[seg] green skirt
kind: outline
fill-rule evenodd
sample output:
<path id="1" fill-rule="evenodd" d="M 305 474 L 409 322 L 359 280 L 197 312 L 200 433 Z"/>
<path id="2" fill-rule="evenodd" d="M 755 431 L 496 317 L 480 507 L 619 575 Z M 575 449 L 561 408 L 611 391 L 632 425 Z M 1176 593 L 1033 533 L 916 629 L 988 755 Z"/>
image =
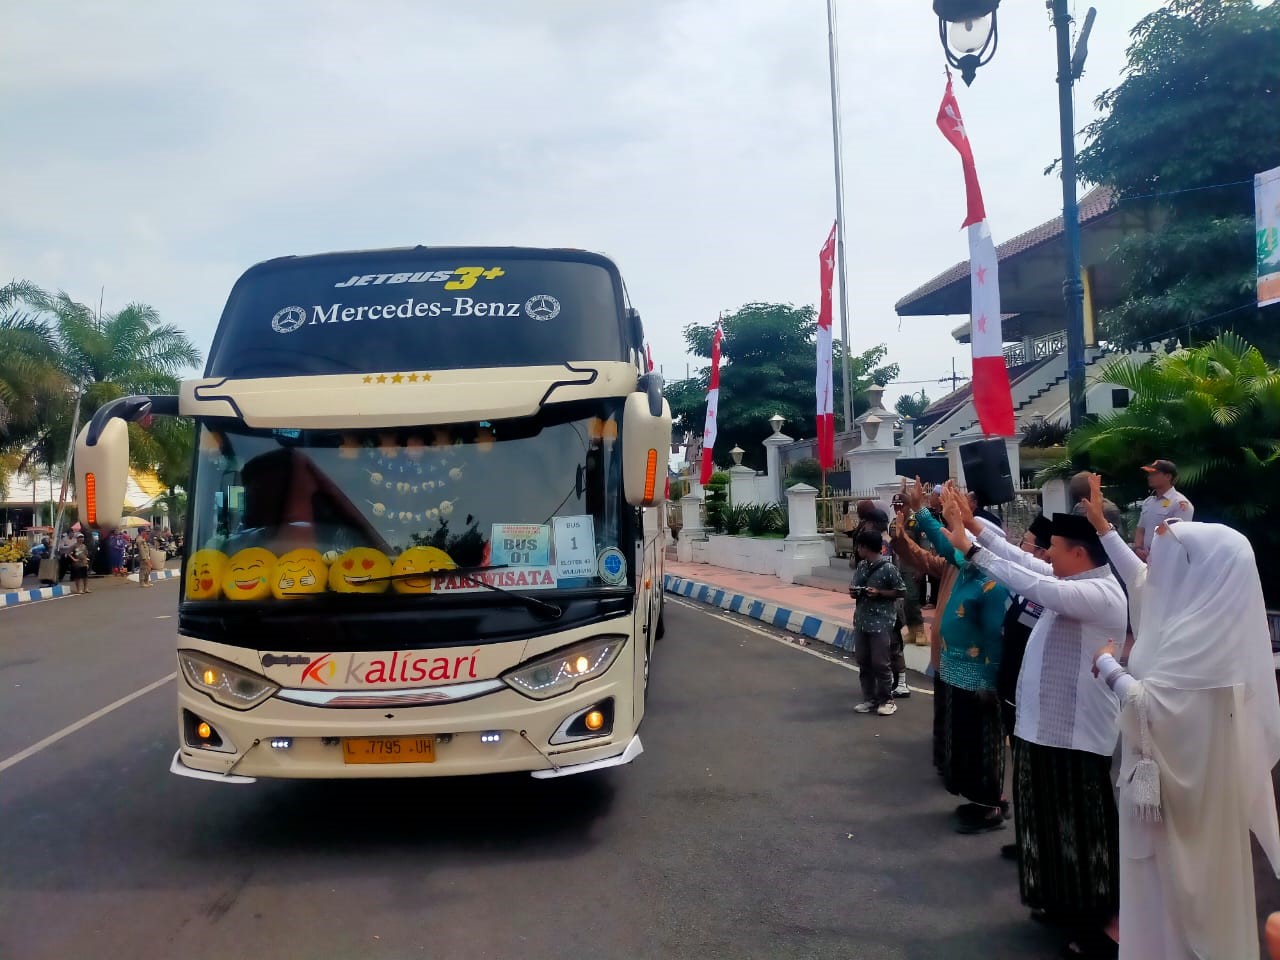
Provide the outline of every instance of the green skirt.
<path id="1" fill-rule="evenodd" d="M 1118 814 L 1111 782 L 1111 758 L 1082 751 L 1041 746 L 1014 737 L 1013 744 L 1014 777 L 1013 786 L 1022 902 L 1030 908 L 1044 910 L 1060 920 L 1102 925 L 1117 913 L 1119 904 Z"/>

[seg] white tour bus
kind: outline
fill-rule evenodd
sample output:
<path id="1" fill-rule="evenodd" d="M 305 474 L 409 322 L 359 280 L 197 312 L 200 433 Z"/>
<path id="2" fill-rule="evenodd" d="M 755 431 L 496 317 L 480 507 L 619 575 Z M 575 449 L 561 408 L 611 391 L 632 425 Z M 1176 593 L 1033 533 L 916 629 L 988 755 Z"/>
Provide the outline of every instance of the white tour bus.
<path id="1" fill-rule="evenodd" d="M 614 263 L 598 254 L 558 249 L 419 247 L 275 259 L 253 267 L 235 284 L 218 326 L 203 379 L 182 383 L 179 396 L 124 397 L 101 408 L 78 437 L 75 460 L 81 519 L 108 531 L 120 520 L 128 459 L 128 422 L 156 413 L 193 418 L 196 436 L 179 604 L 176 774 L 238 784 L 259 778 L 412 777 L 520 771 L 551 777 L 625 764 L 637 757 L 653 643 L 662 634 L 662 520 L 671 420 L 659 377 L 646 370 L 643 331 Z"/>

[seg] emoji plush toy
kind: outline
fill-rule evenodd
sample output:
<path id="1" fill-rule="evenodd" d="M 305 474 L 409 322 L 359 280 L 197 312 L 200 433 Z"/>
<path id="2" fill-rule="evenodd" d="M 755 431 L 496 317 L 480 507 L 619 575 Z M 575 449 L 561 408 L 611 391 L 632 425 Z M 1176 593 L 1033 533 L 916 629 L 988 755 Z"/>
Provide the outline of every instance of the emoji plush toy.
<path id="1" fill-rule="evenodd" d="M 194 552 L 188 562 L 188 577 L 186 587 L 186 598 L 193 600 L 211 600 L 221 597 L 223 576 L 228 559 L 226 555 L 219 550 L 205 549 Z"/>
<path id="2" fill-rule="evenodd" d="M 404 551 L 397 559 L 392 567 L 392 574 L 397 575 L 453 569 L 457 566 L 446 552 L 435 547 L 423 546 L 415 546 Z M 432 591 L 436 580 L 430 577 L 407 577 L 392 581 L 392 587 L 396 592 L 405 594 L 428 593 Z"/>
<path id="3" fill-rule="evenodd" d="M 224 595 L 228 599 L 238 601 L 263 599 L 270 595 L 270 579 L 276 558 L 274 554 L 263 548 L 253 547 L 240 550 L 228 560 L 224 571 L 222 583 Z"/>
<path id="4" fill-rule="evenodd" d="M 338 593 L 381 593 L 387 590 L 389 582 L 385 578 L 391 576 L 391 562 L 384 554 L 371 548 L 359 547 L 347 551 L 334 561 L 329 570 L 329 588 Z"/>
<path id="5" fill-rule="evenodd" d="M 302 594 L 316 594 L 325 592 L 328 578 L 327 567 L 320 553 L 312 549 L 296 549 L 281 556 L 276 560 L 270 586 L 272 595 L 278 599 L 293 599 Z"/>

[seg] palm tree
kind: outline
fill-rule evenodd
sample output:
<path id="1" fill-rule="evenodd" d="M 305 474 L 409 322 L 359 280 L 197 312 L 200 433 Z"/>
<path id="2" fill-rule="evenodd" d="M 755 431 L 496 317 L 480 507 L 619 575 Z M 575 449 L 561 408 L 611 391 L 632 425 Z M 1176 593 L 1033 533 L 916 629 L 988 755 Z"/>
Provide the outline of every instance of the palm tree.
<path id="1" fill-rule="evenodd" d="M 45 294 L 33 285 L 19 280 L 0 286 L 0 451 L 25 448 L 42 433 L 42 425 L 50 406 L 57 404 L 67 394 L 69 382 L 59 363 L 56 338 L 46 314 L 48 300 Z"/>
<path id="2" fill-rule="evenodd" d="M 0 286 L 0 499 L 6 499 L 11 476 L 30 473 L 36 463 L 50 463 L 38 441 L 47 431 L 47 421 L 53 410 L 62 405 L 69 390 L 69 383 L 58 362 L 56 340 L 46 316 L 47 296 L 34 285 L 19 280 Z"/>
<path id="3" fill-rule="evenodd" d="M 131 303 L 117 313 L 99 315 L 62 292 L 48 301 L 54 324 L 61 368 L 74 386 L 81 404 L 80 416 L 82 424 L 103 404 L 126 395 L 176 393 L 181 372 L 198 365 L 202 356 L 187 336 L 174 325 L 161 323 L 157 312 L 147 304 Z M 167 424 L 154 433 L 135 424 L 130 426 L 131 460 L 137 466 L 152 468 L 173 458 L 172 446 L 183 428 L 189 435 L 190 423 L 183 427 Z M 69 406 L 43 439 L 54 450 L 65 450 L 70 437 L 72 414 Z"/>
<path id="4" fill-rule="evenodd" d="M 1130 405 L 1074 430 L 1067 443 L 1073 461 L 1104 473 L 1123 497 L 1136 499 L 1146 494 L 1141 466 L 1161 457 L 1178 463 L 1178 486 L 1194 501 L 1196 519 L 1224 521 L 1245 532 L 1253 542 L 1270 600 L 1280 602 L 1280 528 L 1273 521 L 1280 507 L 1280 370 L 1269 365 L 1259 350 L 1230 332 L 1206 344 L 1141 363 L 1125 357 L 1108 364 L 1098 378 L 1130 390 Z"/>

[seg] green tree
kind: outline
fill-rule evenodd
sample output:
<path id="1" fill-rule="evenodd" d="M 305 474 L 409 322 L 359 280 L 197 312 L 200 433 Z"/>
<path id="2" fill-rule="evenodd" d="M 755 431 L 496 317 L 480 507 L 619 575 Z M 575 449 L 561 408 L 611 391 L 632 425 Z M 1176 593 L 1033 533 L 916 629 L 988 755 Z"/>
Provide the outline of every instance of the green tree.
<path id="1" fill-rule="evenodd" d="M 800 438 L 816 436 L 815 394 L 815 358 L 816 312 L 809 306 L 798 308 L 788 304 L 748 303 L 723 320 L 720 402 L 717 411 L 717 447 L 726 461 L 726 451 L 736 445 L 744 448 L 744 465 L 764 468 L 763 440 L 772 433 L 768 421 L 776 412 L 786 420 L 785 431 Z M 707 366 L 695 377 L 670 384 L 665 392 L 680 429 L 702 434 L 705 424 L 706 393 L 711 371 Z M 888 349 L 882 344 L 850 359 L 856 412 L 867 410 L 866 388 L 873 382 L 883 385 L 898 376 L 898 364 L 881 365 Z M 714 326 L 688 325 L 683 332 L 690 353 L 710 359 Z M 841 344 L 835 342 L 833 410 L 842 410 Z"/>
<path id="2" fill-rule="evenodd" d="M 33 463 L 60 469 L 66 457 L 77 400 L 82 426 L 103 403 L 131 393 L 176 393 L 179 374 L 201 362 L 199 351 L 176 326 L 161 323 L 154 309 L 144 304 L 130 304 L 117 313 L 100 315 L 62 293 L 52 296 L 27 283 L 16 281 L 0 288 L 0 451 L 21 451 L 14 470 L 25 470 Z M 135 466 L 157 470 L 169 491 L 186 484 L 192 452 L 193 428 L 189 420 L 160 418 L 148 427 L 130 424 L 131 460 Z"/>
<path id="3" fill-rule="evenodd" d="M 1255 246 L 1252 175 L 1280 164 L 1280 56 L 1280 2 L 1258 7 L 1252 0 L 1172 0 L 1144 18 L 1132 30 L 1124 81 L 1101 95 L 1095 103 L 1103 115 L 1086 129 L 1089 144 L 1079 155 L 1080 174 L 1086 181 L 1113 186 L 1122 202 L 1144 205 L 1155 229 L 1122 242 L 1113 255 L 1125 266 L 1128 278 L 1124 301 L 1101 319 L 1107 338 L 1129 344 L 1179 335 L 1184 343 L 1201 342 L 1232 329 L 1258 345 L 1268 357 L 1280 356 L 1280 308 L 1255 308 Z"/>
<path id="4" fill-rule="evenodd" d="M 920 393 L 901 396 L 895 404 L 895 409 L 899 415 L 905 418 L 919 419 L 931 402 L 924 390 L 918 392 Z"/>
<path id="5" fill-rule="evenodd" d="M 161 323 L 157 312 L 147 304 L 131 303 L 117 313 L 99 315 L 62 293 L 49 299 L 62 370 L 81 397 L 80 421 L 83 425 L 102 404 L 130 394 L 176 394 L 181 373 L 199 364 L 202 356 L 186 335 L 174 325 Z M 180 462 L 191 457 L 190 422 L 167 422 L 146 427 L 130 424 L 131 460 L 135 466 L 152 469 L 164 466 L 177 486 L 188 467 Z M 69 443 L 74 397 L 69 396 L 41 440 L 59 463 Z"/>
<path id="6" fill-rule="evenodd" d="M 15 281 L 0 287 L 0 451 L 24 449 L 40 434 L 43 420 L 50 406 L 61 401 L 70 387 L 64 371 L 60 368 L 55 335 L 45 314 L 47 299 L 39 289 L 28 283 Z"/>
<path id="7" fill-rule="evenodd" d="M 1126 388 L 1132 393 L 1130 405 L 1072 431 L 1067 448 L 1074 461 L 1104 474 L 1116 500 L 1131 502 L 1147 495 L 1142 465 L 1160 457 L 1173 460 L 1179 467 L 1178 485 L 1195 503 L 1195 519 L 1229 523 L 1246 534 L 1253 543 L 1268 599 L 1280 603 L 1280 527 L 1274 522 L 1280 508 L 1280 369 L 1268 364 L 1261 352 L 1230 332 L 1205 345 L 1141 363 L 1127 357 L 1111 362 L 1099 378 Z"/>

